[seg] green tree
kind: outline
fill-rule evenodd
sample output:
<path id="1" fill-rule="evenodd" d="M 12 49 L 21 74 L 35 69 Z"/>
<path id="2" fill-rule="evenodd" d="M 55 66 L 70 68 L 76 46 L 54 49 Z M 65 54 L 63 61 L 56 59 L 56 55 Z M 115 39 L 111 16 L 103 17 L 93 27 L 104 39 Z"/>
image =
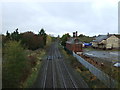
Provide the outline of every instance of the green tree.
<path id="1" fill-rule="evenodd" d="M 39 35 L 43 36 L 46 35 L 45 30 L 42 28 L 39 33 Z"/>
<path id="2" fill-rule="evenodd" d="M 44 29 L 42 28 L 39 33 L 40 34 L 37 34 L 43 38 L 44 45 L 45 47 L 46 43 L 47 34 L 46 34 Z"/>
<path id="3" fill-rule="evenodd" d="M 95 37 L 91 37 L 81 34 L 80 34 L 78 38 L 81 42 L 90 43 L 94 38 Z"/>
<path id="4" fill-rule="evenodd" d="M 32 32 L 24 32 L 26 33 L 22 33 L 20 34 L 21 40 L 21 41 L 24 47 L 29 48 L 27 49 L 35 50 L 39 48 L 43 48 L 44 46 L 44 44 L 43 37 L 39 35 L 35 34 Z"/>
<path id="5" fill-rule="evenodd" d="M 10 39 L 10 34 L 7 30 L 6 34 L 6 38 L 9 39 Z"/>
<path id="6" fill-rule="evenodd" d="M 67 39 L 71 36 L 68 34 L 64 34 L 61 38 L 61 44 L 64 46 L 66 46 L 66 43 Z"/>
<path id="7" fill-rule="evenodd" d="M 4 48 L 3 50 L 4 54 L 3 59 L 2 71 L 3 69 L 2 74 L 3 74 L 2 77 L 2 84 L 3 88 L 19 88 L 20 84 L 21 83 L 23 79 L 26 74 L 27 71 L 27 75 L 29 73 L 28 66 L 29 66 L 27 60 L 24 50 L 20 44 L 20 42 L 14 41 L 10 41 L 6 43 Z"/>
<path id="8" fill-rule="evenodd" d="M 19 41 L 20 37 L 19 35 L 18 28 L 11 34 L 12 41 L 13 40 Z"/>

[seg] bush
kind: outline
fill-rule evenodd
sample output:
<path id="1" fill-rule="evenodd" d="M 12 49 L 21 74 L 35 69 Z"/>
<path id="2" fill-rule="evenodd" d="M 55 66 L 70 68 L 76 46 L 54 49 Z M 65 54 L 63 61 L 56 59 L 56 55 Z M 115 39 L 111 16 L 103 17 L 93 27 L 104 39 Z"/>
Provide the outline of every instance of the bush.
<path id="1" fill-rule="evenodd" d="M 29 72 L 29 68 L 28 65 L 29 67 L 28 63 L 24 50 L 20 44 L 20 42 L 14 41 L 10 41 L 6 43 L 3 51 L 4 51 L 3 61 L 3 65 L 2 69 L 3 67 L 3 71 L 2 75 L 3 73 L 2 82 L 3 82 L 2 84 L 3 86 L 1 87 L 6 88 L 19 88 L 21 83 L 27 76 Z"/>
<path id="2" fill-rule="evenodd" d="M 29 58 L 29 62 L 32 68 L 37 64 L 37 58 L 34 56 L 30 55 Z"/>
<path id="3" fill-rule="evenodd" d="M 43 48 L 44 46 L 44 44 L 43 37 L 39 35 L 35 34 L 32 32 L 26 32 L 21 34 L 20 33 L 21 39 L 21 41 L 24 46 L 31 50 L 35 50 L 39 48 Z"/>

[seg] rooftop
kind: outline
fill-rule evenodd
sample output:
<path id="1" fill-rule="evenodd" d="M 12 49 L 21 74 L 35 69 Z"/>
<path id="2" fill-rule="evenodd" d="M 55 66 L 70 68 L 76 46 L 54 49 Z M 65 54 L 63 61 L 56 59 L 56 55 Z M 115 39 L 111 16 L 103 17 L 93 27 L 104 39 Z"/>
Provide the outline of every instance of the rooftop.
<path id="1" fill-rule="evenodd" d="M 79 39 L 75 38 L 71 38 L 73 37 L 69 38 L 66 42 L 66 43 L 73 44 L 82 44 L 82 43 Z"/>
<path id="2" fill-rule="evenodd" d="M 113 35 L 119 38 L 120 40 L 120 34 L 111 34 L 107 35 L 99 35 L 95 38 L 96 39 L 92 41 L 95 42 L 99 42 L 103 40 L 105 40 L 111 36 Z"/>

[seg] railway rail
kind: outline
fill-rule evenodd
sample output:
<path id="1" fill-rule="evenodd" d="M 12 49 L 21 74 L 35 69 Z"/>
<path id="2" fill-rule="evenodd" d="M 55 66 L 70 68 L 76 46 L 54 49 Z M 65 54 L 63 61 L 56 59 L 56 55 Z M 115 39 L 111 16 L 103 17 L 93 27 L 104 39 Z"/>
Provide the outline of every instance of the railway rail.
<path id="1" fill-rule="evenodd" d="M 43 90 L 46 88 L 54 88 L 52 89 L 59 88 L 65 88 L 66 90 L 70 88 L 76 88 L 74 89 L 80 88 L 78 84 L 79 84 L 75 79 L 69 70 L 68 67 L 64 61 L 64 58 L 61 54 L 59 50 L 57 45 L 59 44 L 57 43 L 54 44 L 53 43 L 49 49 L 48 55 L 47 55 L 47 59 L 45 59 L 45 63 L 44 68 L 42 74 L 43 74 L 40 78 L 41 81 L 39 81 Z M 49 57 L 51 56 L 51 59 L 48 58 Z"/>

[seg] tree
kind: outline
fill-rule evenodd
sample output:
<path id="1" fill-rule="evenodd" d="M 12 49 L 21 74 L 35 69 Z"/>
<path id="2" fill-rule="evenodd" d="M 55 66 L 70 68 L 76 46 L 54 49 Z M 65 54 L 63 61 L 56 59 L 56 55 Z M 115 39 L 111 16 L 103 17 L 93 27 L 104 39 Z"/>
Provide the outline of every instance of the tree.
<path id="1" fill-rule="evenodd" d="M 10 39 L 10 34 L 7 30 L 6 34 L 6 38 L 9 39 Z"/>
<path id="2" fill-rule="evenodd" d="M 37 34 L 43 38 L 44 45 L 45 47 L 46 43 L 47 34 L 46 34 L 44 29 L 42 28 L 39 33 L 40 34 Z"/>
<path id="3" fill-rule="evenodd" d="M 42 28 L 39 33 L 40 36 L 42 36 L 46 35 L 45 30 Z"/>
<path id="4" fill-rule="evenodd" d="M 62 42 L 60 43 L 64 46 L 66 46 L 66 43 L 67 39 L 71 36 L 68 34 L 64 34 L 61 39 Z"/>
<path id="5" fill-rule="evenodd" d="M 13 40 L 19 41 L 20 37 L 19 35 L 18 28 L 11 34 L 12 41 Z"/>
<path id="6" fill-rule="evenodd" d="M 86 35 L 80 34 L 79 37 L 84 37 Z"/>
<path id="7" fill-rule="evenodd" d="M 2 84 L 3 88 L 19 88 L 20 84 L 23 79 L 24 75 L 25 77 L 26 72 L 29 73 L 29 71 L 28 66 L 29 66 L 27 62 L 28 62 L 27 58 L 26 57 L 25 52 L 23 48 L 20 43 L 21 42 L 14 41 L 10 41 L 6 43 L 4 49 L 3 48 L 4 53 L 5 53 L 3 57 L 3 60 L 2 71 L 3 69 L 2 74 L 3 74 L 2 77 L 2 82 L 3 80 Z"/>
<path id="8" fill-rule="evenodd" d="M 93 37 L 85 36 L 87 35 L 80 34 L 79 37 L 78 37 L 81 42 L 90 43 L 93 39 Z"/>
<path id="9" fill-rule="evenodd" d="M 19 36 L 21 36 L 21 41 L 23 45 L 29 49 L 32 49 L 33 51 L 34 44 L 32 40 L 33 40 L 34 34 L 33 32 L 27 32 L 23 33 Z"/>
<path id="10" fill-rule="evenodd" d="M 39 48 L 43 48 L 44 46 L 44 44 L 43 37 L 39 35 L 35 34 L 32 32 L 27 32 L 20 34 L 22 44 L 29 49 L 34 50 L 38 49 Z"/>

